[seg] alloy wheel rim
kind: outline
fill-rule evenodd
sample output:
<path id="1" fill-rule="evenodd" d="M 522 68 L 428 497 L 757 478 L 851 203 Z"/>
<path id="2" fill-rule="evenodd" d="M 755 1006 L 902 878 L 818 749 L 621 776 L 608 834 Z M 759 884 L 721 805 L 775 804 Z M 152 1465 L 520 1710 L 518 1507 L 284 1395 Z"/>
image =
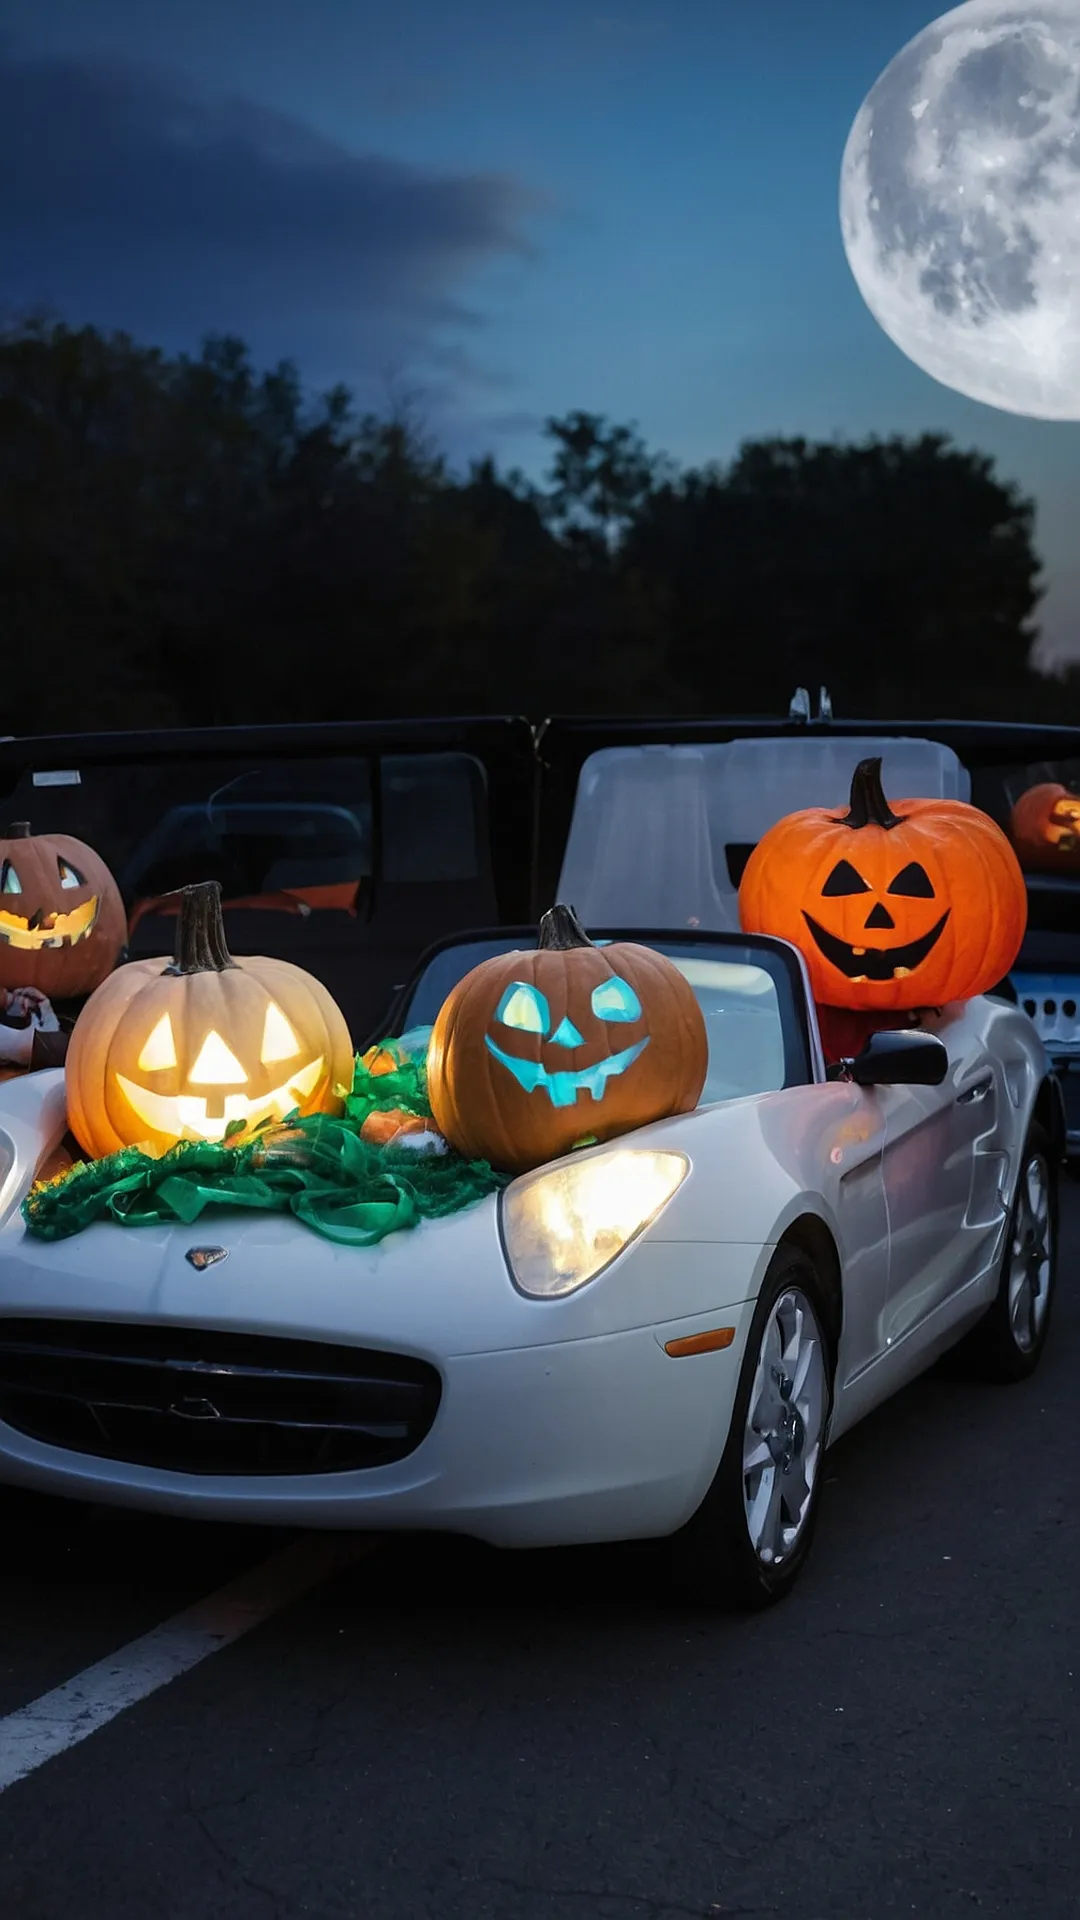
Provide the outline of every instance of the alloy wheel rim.
<path id="1" fill-rule="evenodd" d="M 1020 1176 L 1010 1242 L 1007 1294 L 1009 1330 L 1016 1346 L 1023 1355 L 1032 1352 L 1041 1334 L 1049 1304 L 1052 1263 L 1052 1231 L 1049 1178 L 1045 1160 L 1037 1154 L 1027 1158 Z"/>
<path id="2" fill-rule="evenodd" d="M 812 1303 L 799 1288 L 788 1288 L 775 1301 L 763 1332 L 744 1433 L 743 1458 L 743 1498 L 747 1527 L 753 1549 L 763 1565 L 775 1567 L 791 1556 L 806 1525 L 820 1466 L 828 1411 L 828 1389 L 824 1338 Z"/>

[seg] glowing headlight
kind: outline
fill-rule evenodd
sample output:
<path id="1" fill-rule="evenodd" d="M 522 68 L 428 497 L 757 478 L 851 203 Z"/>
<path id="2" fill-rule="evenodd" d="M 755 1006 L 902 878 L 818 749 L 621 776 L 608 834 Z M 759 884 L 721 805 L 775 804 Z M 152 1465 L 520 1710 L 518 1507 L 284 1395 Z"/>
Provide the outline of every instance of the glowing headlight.
<path id="1" fill-rule="evenodd" d="M 600 1274 L 636 1236 L 654 1220 L 684 1180 L 691 1164 L 680 1152 L 618 1149 L 583 1160 L 570 1159 L 514 1182 L 502 1195 L 501 1215 L 504 1244 L 513 1279 L 522 1293 L 534 1298 L 557 1298 L 575 1291 Z"/>

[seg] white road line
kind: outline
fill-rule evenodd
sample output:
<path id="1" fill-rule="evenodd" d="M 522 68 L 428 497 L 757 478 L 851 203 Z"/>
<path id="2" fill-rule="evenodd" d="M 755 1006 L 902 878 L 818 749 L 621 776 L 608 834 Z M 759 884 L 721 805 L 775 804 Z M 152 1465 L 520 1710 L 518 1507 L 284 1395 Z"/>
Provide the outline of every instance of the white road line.
<path id="1" fill-rule="evenodd" d="M 208 1596 L 36 1700 L 0 1719 L 0 1793 L 222 1648 L 228 1646 L 343 1567 L 374 1551 L 380 1542 L 373 1537 L 323 1534 L 302 1536 Z"/>

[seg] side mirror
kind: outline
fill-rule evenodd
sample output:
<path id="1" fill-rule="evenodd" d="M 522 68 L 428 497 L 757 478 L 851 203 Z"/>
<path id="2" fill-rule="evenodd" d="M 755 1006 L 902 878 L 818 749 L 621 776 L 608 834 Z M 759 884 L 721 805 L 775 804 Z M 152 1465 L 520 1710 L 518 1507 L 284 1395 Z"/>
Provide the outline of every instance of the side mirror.
<path id="1" fill-rule="evenodd" d="M 943 1042 L 935 1035 L 913 1030 L 885 1030 L 872 1034 L 858 1056 L 841 1064 L 841 1076 L 863 1086 L 900 1084 L 940 1086 L 947 1076 L 949 1063 L 947 1050 Z"/>

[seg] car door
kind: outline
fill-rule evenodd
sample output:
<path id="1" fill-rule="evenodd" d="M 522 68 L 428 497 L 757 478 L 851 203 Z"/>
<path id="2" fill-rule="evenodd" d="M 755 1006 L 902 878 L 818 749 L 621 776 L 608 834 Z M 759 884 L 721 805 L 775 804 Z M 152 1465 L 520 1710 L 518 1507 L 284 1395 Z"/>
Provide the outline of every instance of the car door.
<path id="1" fill-rule="evenodd" d="M 941 1031 L 950 1053 L 949 1071 L 941 1087 L 892 1087 L 879 1089 L 886 1137 L 882 1163 L 889 1232 L 889 1278 L 884 1330 L 887 1346 L 902 1339 L 983 1269 L 997 1238 L 1005 1207 L 999 1190 L 1004 1161 L 992 1150 L 999 1090 L 992 1060 L 983 1044 L 972 1045 L 966 1032 Z"/>
<path id="2" fill-rule="evenodd" d="M 821 1147 L 837 1177 L 834 1202 L 844 1283 L 845 1312 L 837 1385 L 848 1387 L 878 1360 L 885 1345 L 885 1321 L 888 1308 L 889 1252 L 888 1215 L 882 1175 L 887 1136 L 884 1111 L 877 1089 L 861 1088 L 849 1083 L 835 1083 L 826 1091 L 818 1086 L 807 1092 L 822 1105 Z"/>

